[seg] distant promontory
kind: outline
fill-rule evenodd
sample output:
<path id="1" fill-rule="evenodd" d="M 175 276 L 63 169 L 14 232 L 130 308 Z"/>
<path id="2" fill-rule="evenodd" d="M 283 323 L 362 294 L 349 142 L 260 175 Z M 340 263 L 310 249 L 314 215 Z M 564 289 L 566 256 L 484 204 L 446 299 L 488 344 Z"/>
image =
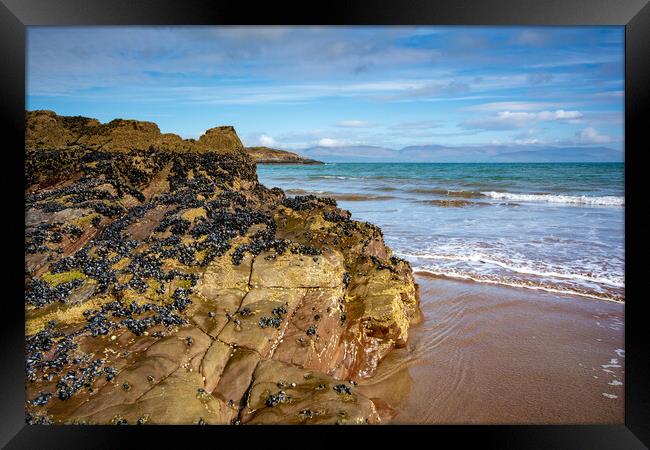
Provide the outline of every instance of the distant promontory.
<path id="1" fill-rule="evenodd" d="M 323 162 L 303 157 L 295 153 L 283 150 L 280 150 L 262 146 L 255 147 L 247 147 L 246 150 L 249 155 L 253 158 L 256 163 L 261 164 L 300 164 L 313 165 L 324 164 Z"/>

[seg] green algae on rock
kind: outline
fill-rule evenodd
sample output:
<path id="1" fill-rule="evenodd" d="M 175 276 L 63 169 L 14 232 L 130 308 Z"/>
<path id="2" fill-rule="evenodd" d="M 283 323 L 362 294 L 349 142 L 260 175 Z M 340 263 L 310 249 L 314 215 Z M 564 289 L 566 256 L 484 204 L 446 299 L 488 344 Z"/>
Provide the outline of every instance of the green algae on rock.
<path id="1" fill-rule="evenodd" d="M 91 118 L 59 116 L 49 111 L 27 112 L 26 163 L 26 287 L 27 422 L 32 423 L 164 424 L 288 423 L 380 423 L 382 419 L 374 403 L 346 383 L 372 376 L 379 362 L 392 348 L 406 344 L 409 326 L 419 320 L 418 292 L 409 264 L 391 255 L 377 226 L 351 220 L 349 212 L 339 209 L 333 199 L 310 196 L 287 198 L 281 190 L 264 188 L 257 180 L 255 166 L 232 127 L 215 127 L 195 141 L 161 133 L 155 123 L 115 120 L 104 125 Z"/>

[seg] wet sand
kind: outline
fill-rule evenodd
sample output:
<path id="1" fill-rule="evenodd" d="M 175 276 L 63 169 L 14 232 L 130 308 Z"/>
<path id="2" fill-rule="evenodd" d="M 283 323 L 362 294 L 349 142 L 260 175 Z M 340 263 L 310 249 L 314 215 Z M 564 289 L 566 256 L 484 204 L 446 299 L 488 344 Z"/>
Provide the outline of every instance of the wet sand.
<path id="1" fill-rule="evenodd" d="M 564 296 L 525 289 L 452 280 L 417 274 L 424 322 L 411 328 L 409 342 L 406 348 L 393 350 L 381 364 L 375 376 L 358 387 L 367 395 L 385 400 L 397 412 L 391 423 L 402 424 L 621 424 L 624 420 L 624 304 L 572 296 Z"/>

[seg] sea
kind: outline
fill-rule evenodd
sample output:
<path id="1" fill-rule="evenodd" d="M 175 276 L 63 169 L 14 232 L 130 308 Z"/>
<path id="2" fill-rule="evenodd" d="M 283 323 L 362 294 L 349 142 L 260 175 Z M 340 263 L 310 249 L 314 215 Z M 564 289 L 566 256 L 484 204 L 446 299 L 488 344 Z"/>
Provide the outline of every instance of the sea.
<path id="1" fill-rule="evenodd" d="M 339 207 L 352 211 L 352 219 L 374 223 L 382 228 L 386 242 L 397 256 L 408 260 L 417 273 L 484 283 L 505 285 L 618 302 L 623 302 L 625 297 L 624 260 L 624 163 L 495 163 L 328 163 L 323 165 L 257 165 L 258 178 L 265 186 L 282 188 L 288 196 L 312 194 L 336 198 Z"/>

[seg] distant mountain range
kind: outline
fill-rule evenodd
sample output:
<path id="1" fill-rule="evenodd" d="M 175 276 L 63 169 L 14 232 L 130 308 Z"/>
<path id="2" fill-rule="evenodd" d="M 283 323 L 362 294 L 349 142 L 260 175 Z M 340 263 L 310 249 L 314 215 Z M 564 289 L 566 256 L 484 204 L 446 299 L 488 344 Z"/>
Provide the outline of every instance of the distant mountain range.
<path id="1" fill-rule="evenodd" d="M 624 152 L 605 147 L 565 147 L 518 145 L 506 146 L 502 145 L 450 147 L 439 145 L 421 145 L 419 146 L 409 146 L 398 150 L 376 146 L 343 146 L 331 147 L 317 146 L 298 151 L 302 156 L 327 162 L 488 162 L 599 162 L 624 162 Z"/>

